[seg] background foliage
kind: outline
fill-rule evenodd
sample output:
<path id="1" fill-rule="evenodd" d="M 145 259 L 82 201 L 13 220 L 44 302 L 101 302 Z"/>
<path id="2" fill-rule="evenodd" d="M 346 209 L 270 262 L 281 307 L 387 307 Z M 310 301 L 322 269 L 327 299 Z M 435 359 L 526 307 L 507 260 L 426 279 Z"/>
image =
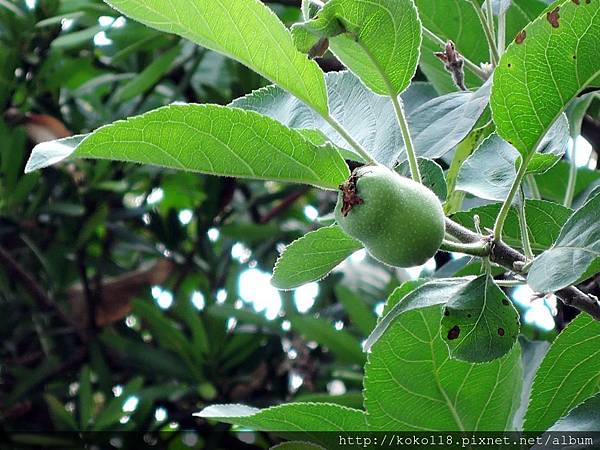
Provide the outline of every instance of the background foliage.
<path id="1" fill-rule="evenodd" d="M 90 0 L 0 1 L 0 146 L 0 299 L 1 361 L 0 419 L 4 431 L 20 432 L 25 442 L 29 431 L 74 430 L 168 430 L 172 448 L 268 448 L 274 437 L 261 433 L 232 434 L 228 425 L 193 417 L 192 413 L 214 403 L 245 403 L 259 408 L 290 401 L 327 402 L 362 410 L 363 365 L 367 359 L 360 346 L 373 328 L 386 298 L 399 286 L 421 276 L 445 277 L 478 274 L 478 265 L 440 253 L 424 267 L 413 270 L 384 268 L 359 252 L 347 259 L 328 279 L 289 291 L 275 291 L 269 284 L 271 270 L 283 246 L 325 223 L 336 199 L 335 193 L 294 185 L 213 177 L 131 164 L 80 160 L 24 175 L 24 167 L 34 143 L 89 132 L 105 124 L 175 102 L 226 104 L 269 83 L 251 70 L 219 54 L 121 17 L 103 2 Z M 452 156 L 470 144 L 467 157 L 481 138 L 470 131 L 476 123 L 457 119 L 483 115 L 490 89 L 438 99 L 434 110 L 419 107 L 437 94 L 457 90 L 441 64 L 431 54 L 436 44 L 426 37 L 422 44 L 423 56 L 412 87 L 403 95 L 418 154 L 439 161 L 424 160 L 422 170 L 427 183 L 443 199 L 448 193 L 440 168 L 452 172 Z M 454 39 L 465 55 L 477 63 L 489 59 L 476 26 L 477 17 L 468 9 L 460 16 L 471 35 L 462 36 L 429 1 L 416 1 L 423 23 L 444 38 Z M 535 252 L 550 248 L 571 212 L 538 199 L 527 206 Z M 464 166 L 455 183 L 468 195 L 456 220 L 472 227 L 471 215 L 479 213 L 482 227 L 492 227 L 499 204 L 483 204 L 469 195 L 499 201 L 506 195 L 474 183 Z M 295 129 L 297 114 L 306 114 L 319 130 L 328 127 L 288 98 L 272 86 L 238 102 L 248 109 L 273 115 L 270 99 L 288 104 L 274 118 Z M 536 176 L 543 200 L 563 201 L 569 164 L 563 160 L 547 172 Z M 551 340 L 575 315 L 559 303 L 551 326 L 524 325 L 522 332 L 533 339 Z M 600 176 L 593 164 L 599 158 L 592 151 L 588 168 L 581 168 L 575 192 L 575 206 L 587 198 Z M 523 2 L 509 11 L 511 37 L 546 6 L 540 2 Z M 287 25 L 301 20 L 299 3 L 284 1 L 268 3 Z M 593 103 L 583 121 L 583 133 L 598 152 L 600 128 Z M 507 382 L 521 379 L 521 374 L 503 367 L 506 361 L 520 356 L 515 351 L 481 371 L 505 372 Z M 410 408 L 416 400 L 408 395 L 405 402 L 382 404 L 370 423 L 384 425 L 387 408 Z M 364 136 L 362 142 L 372 142 L 374 153 L 402 140 L 400 136 Z M 520 244 L 518 218 L 509 215 L 504 238 Z M 432 309 L 402 316 L 406 326 L 432 320 Z M 534 410 L 524 420 L 533 427 L 555 423 Z M 353 83 L 346 73 L 327 75 L 328 87 Z M 467 426 L 495 428 L 498 423 L 482 409 L 480 420 Z M 258 415 L 240 421 L 250 428 L 269 428 Z M 342 68 L 330 54 L 318 63 L 328 71 Z M 498 398 L 520 395 L 513 384 L 499 387 Z M 382 372 L 390 360 L 370 358 L 370 369 Z M 445 346 L 438 335 L 419 336 L 433 346 Z M 594 278 L 585 282 L 588 292 L 599 294 L 599 284 Z M 520 310 L 526 321 L 531 309 L 527 293 Z M 365 384 L 368 407 L 375 384 L 372 378 Z M 342 250 L 341 260 L 358 248 L 351 241 Z M 419 337 L 388 334 L 385 341 L 408 340 Z M 397 80 L 400 91 L 411 74 L 402 73 Z M 453 361 L 457 371 L 471 372 L 464 362 Z M 468 87 L 476 87 L 481 81 L 467 73 Z M 376 154 L 381 161 L 394 162 L 396 155 Z M 425 426 L 431 418 L 415 418 L 414 427 Z M 342 98 L 334 100 L 342 107 L 359 104 Z M 574 405 L 555 405 L 556 410 L 566 414 Z M 439 424 L 451 419 L 448 411 L 440 411 Z M 332 43 L 343 54 L 348 41 Z M 584 333 L 588 326 L 575 324 L 574 333 Z M 361 415 L 352 419 L 352 427 L 364 424 Z M 336 228 L 322 228 L 335 239 Z M 314 95 L 297 93 L 319 104 Z M 512 418 L 509 404 L 504 422 Z M 493 134 L 486 143 L 497 145 Z M 392 108 L 384 102 L 374 108 Z"/>

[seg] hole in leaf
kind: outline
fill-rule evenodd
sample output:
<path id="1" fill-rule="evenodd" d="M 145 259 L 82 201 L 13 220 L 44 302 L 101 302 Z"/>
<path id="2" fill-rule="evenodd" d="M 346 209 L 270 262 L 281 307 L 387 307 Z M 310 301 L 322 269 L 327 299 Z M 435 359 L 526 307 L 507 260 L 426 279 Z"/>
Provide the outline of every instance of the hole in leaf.
<path id="1" fill-rule="evenodd" d="M 548 12 L 547 14 L 547 18 L 548 22 L 552 25 L 553 28 L 558 28 L 559 26 L 560 13 L 559 15 L 560 8 L 558 7 L 557 7 L 553 10 Z"/>
<path id="2" fill-rule="evenodd" d="M 448 340 L 452 340 L 457 339 L 460 333 L 460 328 L 456 325 L 450 329 L 448 333 Z"/>

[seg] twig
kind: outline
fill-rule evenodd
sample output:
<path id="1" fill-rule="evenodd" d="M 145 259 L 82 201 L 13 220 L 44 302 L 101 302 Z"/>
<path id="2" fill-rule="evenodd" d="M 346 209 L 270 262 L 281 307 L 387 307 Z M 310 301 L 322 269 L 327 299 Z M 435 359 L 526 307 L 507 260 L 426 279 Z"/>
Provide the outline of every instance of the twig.
<path id="1" fill-rule="evenodd" d="M 573 285 L 554 292 L 563 303 L 590 314 L 595 320 L 600 320 L 600 302 L 593 296 L 587 295 Z M 511 271 L 518 273 L 523 269 L 520 269 L 526 261 L 525 256 L 511 247 L 500 241 L 497 241 L 492 244 L 489 257 L 491 261 L 506 268 Z M 477 234 L 448 218 L 446 220 L 446 231 L 451 235 L 466 243 L 476 243 L 486 239 L 486 238 Z"/>
<path id="2" fill-rule="evenodd" d="M 476 64 L 467 58 L 463 54 L 462 56 L 463 60 L 466 67 L 478 77 L 485 82 L 489 78 L 489 74 L 488 74 Z M 447 43 L 441 38 L 431 31 L 425 27 L 422 26 L 423 34 L 429 38 L 434 41 L 444 49 Z"/>
<path id="3" fill-rule="evenodd" d="M 451 41 L 447 41 L 444 52 L 435 52 L 434 55 L 442 61 L 446 70 L 450 73 L 457 87 L 463 91 L 468 91 L 464 81 L 464 59 L 460 53 L 456 51 L 454 43 Z"/>
<path id="4" fill-rule="evenodd" d="M 77 264 L 83 288 L 85 301 L 86 301 L 88 318 L 88 326 L 91 332 L 96 328 L 96 296 L 93 290 L 87 273 L 87 269 L 85 263 L 85 254 L 84 250 L 79 250 L 77 253 Z"/>
<path id="5" fill-rule="evenodd" d="M 260 224 L 265 224 L 271 221 L 271 220 L 285 212 L 288 209 L 299 199 L 308 191 L 308 188 L 304 188 L 291 193 L 284 198 L 275 206 L 261 217 L 259 221 Z"/>

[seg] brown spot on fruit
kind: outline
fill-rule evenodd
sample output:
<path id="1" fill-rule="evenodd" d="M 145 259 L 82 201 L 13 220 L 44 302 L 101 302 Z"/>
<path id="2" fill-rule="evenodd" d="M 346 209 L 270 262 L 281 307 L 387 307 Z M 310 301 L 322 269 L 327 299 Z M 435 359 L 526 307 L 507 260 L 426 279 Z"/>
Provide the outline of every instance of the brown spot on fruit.
<path id="1" fill-rule="evenodd" d="M 575 3 L 576 5 L 580 5 L 580 0 L 572 0 L 574 4 Z"/>
<path id="2" fill-rule="evenodd" d="M 471 318 L 472 316 L 469 312 L 467 315 L 467 318 Z"/>
<path id="3" fill-rule="evenodd" d="M 553 10 L 548 12 L 547 14 L 547 18 L 548 22 L 552 25 L 553 28 L 558 28 L 559 26 L 559 21 L 560 17 L 559 13 L 560 9 L 561 8 L 557 7 Z"/>
<path id="4" fill-rule="evenodd" d="M 502 300 L 503 305 L 509 305 L 509 302 L 506 298 Z"/>
<path id="5" fill-rule="evenodd" d="M 460 328 L 456 325 L 450 329 L 447 336 L 448 340 L 453 340 L 458 338 L 460 333 Z"/>
<path id="6" fill-rule="evenodd" d="M 355 174 L 352 174 L 350 178 L 341 185 L 339 187 L 342 192 L 342 207 L 341 211 L 344 217 L 346 217 L 353 207 L 364 203 L 363 199 L 358 195 L 357 186 L 357 178 Z"/>
<path id="7" fill-rule="evenodd" d="M 500 327 L 499 329 L 498 327 L 498 332 L 499 336 L 503 336 L 505 335 L 505 331 L 504 329 Z"/>
<path id="8" fill-rule="evenodd" d="M 516 35 L 515 40 L 516 44 L 522 44 L 526 37 L 526 32 L 527 31 L 523 30 Z"/>
<path id="9" fill-rule="evenodd" d="M 449 316 L 449 314 L 450 314 L 448 309 L 446 307 L 444 310 L 444 316 Z"/>

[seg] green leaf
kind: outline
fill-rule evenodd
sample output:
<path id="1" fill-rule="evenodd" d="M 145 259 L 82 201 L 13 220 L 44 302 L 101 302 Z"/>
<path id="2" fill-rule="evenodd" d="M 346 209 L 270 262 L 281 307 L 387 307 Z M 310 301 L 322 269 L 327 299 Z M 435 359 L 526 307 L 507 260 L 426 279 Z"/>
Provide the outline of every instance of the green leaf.
<path id="1" fill-rule="evenodd" d="M 179 54 L 181 50 L 178 45 L 163 53 L 157 58 L 140 73 L 116 91 L 114 101 L 118 103 L 126 102 L 143 93 L 152 88 L 170 68 L 172 64 Z"/>
<path id="2" fill-rule="evenodd" d="M 330 113 L 344 128 L 351 131 L 354 138 L 379 162 L 389 167 L 394 166 L 402 151 L 403 141 L 391 100 L 387 97 L 376 95 L 364 86 L 356 76 L 348 71 L 326 73 Z M 270 117 L 291 128 L 320 130 L 331 142 L 340 147 L 348 147 L 347 142 L 322 118 L 300 101 L 277 86 L 269 86 L 253 92 L 232 102 L 231 106 L 254 111 Z M 413 82 L 409 88 L 401 95 L 406 113 L 410 115 L 415 109 L 435 97 L 435 92 L 429 83 Z M 360 159 L 357 155 L 354 159 Z"/>
<path id="3" fill-rule="evenodd" d="M 198 381 L 179 357 L 168 351 L 153 347 L 139 340 L 125 338 L 112 331 L 105 330 L 100 337 L 101 343 L 121 356 L 121 361 L 126 365 L 153 376 L 160 374 L 165 376 L 194 382 Z"/>
<path id="4" fill-rule="evenodd" d="M 504 293 L 494 282 L 490 276 L 482 275 L 469 283 L 456 295 L 450 298 L 444 309 L 444 313 L 441 324 L 441 334 L 450 349 L 451 356 L 468 362 L 481 362 L 490 361 L 504 355 L 510 351 L 516 342 L 520 326 L 519 315 L 512 303 Z"/>
<path id="5" fill-rule="evenodd" d="M 519 338 L 519 343 L 521 347 L 523 371 L 523 383 L 521 391 L 521 399 L 519 407 L 515 415 L 514 422 L 515 429 L 522 430 L 524 418 L 531 393 L 531 389 L 535 375 L 544 357 L 550 346 L 550 342 L 546 341 L 531 341 L 522 335 Z"/>
<path id="6" fill-rule="evenodd" d="M 253 0 L 232 0 L 215 2 L 210 0 L 197 0 L 193 2 L 186 0 L 157 1 L 123 0 L 107 0 L 106 2 L 124 14 L 151 27 L 167 32 L 177 34 L 202 46 L 224 54 L 237 60 L 293 94 L 323 115 L 328 114 L 327 99 L 323 74 L 318 65 L 296 50 L 289 32 L 270 9 L 259 1 Z"/>
<path id="7" fill-rule="evenodd" d="M 316 393 L 302 393 L 293 397 L 293 402 L 323 403 L 332 403 L 356 409 L 362 409 L 363 405 L 363 398 L 362 391 L 353 390 L 342 394 Z M 333 371 L 331 376 L 336 377 L 343 377 L 336 372 L 338 371 Z M 361 382 L 363 377 L 358 372 L 353 372 L 360 377 Z"/>
<path id="8" fill-rule="evenodd" d="M 304 236 L 288 245 L 277 261 L 275 265 L 271 282 L 277 289 L 291 289 L 313 281 L 319 280 L 325 277 L 340 263 L 353 253 L 363 247 L 362 243 L 344 233 L 337 224 L 310 232 Z"/>
<path id="9" fill-rule="evenodd" d="M 600 322 L 596 321 L 586 314 L 580 314 L 555 339 L 536 373 L 530 399 L 525 418 L 524 431 L 544 431 L 556 421 L 567 414 L 570 410 L 600 390 Z"/>
<path id="10" fill-rule="evenodd" d="M 491 83 L 487 82 L 475 92 L 457 92 L 435 98 L 422 105 L 408 116 L 409 127 L 417 155 L 429 159 L 436 159 L 445 155 L 464 139 L 471 131 L 483 113 L 488 103 Z"/>
<path id="11" fill-rule="evenodd" d="M 435 193 L 438 198 L 442 201 L 446 200 L 447 192 L 447 187 L 444 175 L 443 170 L 439 164 L 432 160 L 423 158 L 418 158 L 418 162 L 423 184 Z M 411 177 L 408 160 L 404 159 L 395 169 L 398 173 L 408 178 Z"/>
<path id="12" fill-rule="evenodd" d="M 597 77 L 600 72 L 600 42 L 598 38 L 600 31 L 600 2 L 564 0 L 554 3 L 552 7 L 524 29 L 524 39 L 513 42 L 507 49 L 494 73 L 491 101 L 492 112 L 498 134 L 513 145 L 523 156 L 530 155 L 547 130 L 573 97 Z"/>
<path id="13" fill-rule="evenodd" d="M 85 430 L 90 424 L 92 417 L 93 408 L 91 374 L 90 367 L 86 365 L 82 367 L 80 374 L 79 393 L 79 417 L 81 429 Z"/>
<path id="14" fill-rule="evenodd" d="M 130 396 L 138 394 L 143 385 L 143 379 L 140 377 L 135 377 L 124 386 L 121 396 L 110 399 L 102 410 L 98 415 L 93 430 L 96 431 L 102 431 L 109 430 L 111 426 L 117 423 L 123 415 L 123 406 Z"/>
<path id="15" fill-rule="evenodd" d="M 474 364 L 449 358 L 447 347 L 440 336 L 439 327 L 440 307 L 431 307 L 408 312 L 400 316 L 373 348 L 366 367 L 365 384 L 365 406 L 368 412 L 367 419 L 370 430 L 419 431 L 493 431 L 510 429 L 514 413 L 518 405 L 522 375 L 519 346 L 515 346 L 506 356 L 488 363 Z"/>
<path id="16" fill-rule="evenodd" d="M 536 182 L 543 198 L 555 202 L 562 203 L 564 199 L 568 181 L 570 166 L 569 162 L 561 161 L 543 174 L 539 174 L 535 176 Z M 576 197 L 580 195 L 591 185 L 600 181 L 600 172 L 583 167 L 577 169 L 577 177 L 574 195 Z"/>
<path id="17" fill-rule="evenodd" d="M 516 177 L 518 162 L 521 158 L 517 150 L 503 139 L 494 133 L 484 140 L 474 153 L 463 164 L 460 169 L 457 180 L 457 189 L 484 199 L 501 201 L 506 198 Z M 565 152 L 569 137 L 569 125 L 566 117 L 563 113 L 548 132 L 538 147 L 537 152 L 532 158 L 528 165 L 527 173 L 542 173 L 548 170 L 560 160 Z"/>
<path id="18" fill-rule="evenodd" d="M 548 5 L 549 1 L 536 0 L 520 1 L 509 0 L 505 2 L 510 4 L 509 8 L 506 14 L 506 32 L 507 42 L 514 38 L 517 34 L 531 22 L 537 18 Z"/>
<path id="19" fill-rule="evenodd" d="M 342 63 L 358 76 L 365 85 L 375 93 L 383 95 L 398 95 L 407 88 L 416 71 L 421 41 L 421 27 L 416 8 L 412 0 L 332 0 L 327 2 L 312 20 L 293 26 L 292 33 L 296 45 L 303 53 L 309 53 L 321 39 L 328 39 L 330 48 Z"/>
<path id="20" fill-rule="evenodd" d="M 430 306 L 444 304 L 459 294 L 464 287 L 467 286 L 471 279 L 467 278 L 450 278 L 433 280 L 416 287 L 406 283 L 394 290 L 387 300 L 384 317 L 380 320 L 363 345 L 366 352 L 383 336 L 386 331 L 399 316 L 411 310 L 426 308 Z"/>
<path id="21" fill-rule="evenodd" d="M 291 441 L 285 442 L 272 447 L 268 450 L 325 450 L 324 448 L 315 444 L 307 442 L 299 441 Z"/>
<path id="22" fill-rule="evenodd" d="M 66 410 L 65 406 L 54 396 L 50 394 L 45 394 L 44 398 L 48 407 L 51 417 L 58 430 L 65 431 L 77 431 L 79 428 L 73 415 L 73 414 Z"/>
<path id="23" fill-rule="evenodd" d="M 210 350 L 210 340 L 202 317 L 200 311 L 192 304 L 191 300 L 181 300 L 175 303 L 175 313 L 180 320 L 187 325 L 191 334 L 191 349 L 196 364 L 203 364 L 206 359 L 206 354 L 208 354 Z"/>
<path id="24" fill-rule="evenodd" d="M 108 27 L 100 25 L 96 25 L 91 27 L 77 31 L 63 34 L 52 41 L 51 45 L 53 48 L 64 49 L 70 49 L 92 44 L 92 41 L 95 35 L 107 29 Z"/>
<path id="25" fill-rule="evenodd" d="M 473 130 L 456 146 L 452 160 L 446 174 L 448 196 L 444 208 L 447 215 L 452 214 L 461 209 L 465 194 L 456 189 L 457 179 L 461 168 L 466 159 L 473 154 L 473 153 L 480 144 L 493 130 L 493 126 L 491 122 L 481 127 Z"/>
<path id="26" fill-rule="evenodd" d="M 470 157 L 464 162 L 459 171 L 456 183 L 456 189 L 483 199 L 503 201 L 507 196 L 516 176 L 515 165 L 519 155 L 517 151 L 495 133 L 487 137 Z"/>
<path id="27" fill-rule="evenodd" d="M 600 192 L 589 200 L 569 218 L 563 227 L 559 236 L 554 246 L 535 259 L 528 274 L 528 282 L 533 289 L 539 292 L 552 292 L 563 288 L 592 275 L 600 270 L 600 224 L 598 220 L 598 212 L 600 208 Z"/>
<path id="28" fill-rule="evenodd" d="M 281 322 L 278 320 L 270 320 L 265 317 L 264 313 L 257 312 L 247 307 L 237 308 L 232 305 L 226 304 L 217 304 L 209 305 L 206 309 L 206 313 L 213 317 L 217 317 L 225 321 L 230 318 L 235 318 L 239 323 L 246 324 L 251 324 L 271 331 L 275 334 L 281 330 Z"/>
<path id="29" fill-rule="evenodd" d="M 553 425 L 549 428 L 548 432 L 597 432 L 600 428 L 600 393 L 594 396 L 589 398 L 569 412 L 566 416 L 560 419 Z M 596 439 L 596 447 L 598 444 L 597 437 Z M 542 435 L 543 442 L 545 435 Z"/>
<path id="30" fill-rule="evenodd" d="M 331 444 L 326 433 L 318 432 L 331 431 L 347 432 L 352 431 L 366 431 L 365 413 L 362 411 L 333 404 L 321 403 L 289 403 L 264 409 L 259 409 L 237 404 L 208 406 L 194 416 L 233 424 L 258 431 L 265 431 L 283 433 L 293 433 L 296 439 L 300 436 L 313 442 L 324 444 L 327 448 L 331 448 L 326 444 Z M 337 441 L 337 435 L 333 438 Z"/>
<path id="31" fill-rule="evenodd" d="M 303 315 L 296 315 L 290 316 L 288 313 L 288 319 L 291 323 L 291 328 L 309 341 L 311 340 L 316 342 L 320 345 L 329 349 L 341 362 L 345 363 L 363 365 L 366 359 L 365 355 L 361 350 L 360 344 L 355 337 L 345 330 L 336 330 L 332 322 L 323 318 Z"/>
<path id="32" fill-rule="evenodd" d="M 180 354 L 190 354 L 190 345 L 185 336 L 165 314 L 154 304 L 146 300 L 138 299 L 134 299 L 132 303 L 132 311 L 143 320 L 151 332 L 153 336 L 162 348 L 168 349 Z"/>
<path id="33" fill-rule="evenodd" d="M 360 295 L 341 284 L 337 284 L 334 289 L 336 297 L 343 306 L 350 319 L 350 321 L 356 325 L 364 335 L 368 335 L 372 331 L 376 324 L 376 319 L 372 307 L 371 309 Z"/>
<path id="34" fill-rule="evenodd" d="M 487 42 L 478 17 L 473 7 L 466 0 L 415 0 L 423 26 L 445 41 L 452 40 L 455 44 L 458 51 L 470 60 L 477 64 L 489 61 L 489 55 Z M 442 50 L 439 45 L 425 34 L 423 40 L 421 54 L 420 67 L 427 77 L 441 94 L 457 90 L 449 74 L 445 69 L 442 62 L 433 54 Z M 465 81 L 468 87 L 477 87 L 483 82 L 469 71 L 465 69 Z"/>
<path id="35" fill-rule="evenodd" d="M 558 237 L 563 226 L 572 214 L 572 210 L 556 203 L 540 200 L 526 200 L 525 211 L 530 242 L 533 250 L 538 253 L 550 248 Z M 452 219 L 475 232 L 474 216 L 478 215 L 480 219 L 480 224 L 483 229 L 492 230 L 501 206 L 499 202 L 456 213 Z M 502 240 L 512 247 L 521 248 L 522 244 L 518 215 L 516 209 L 510 209 L 503 230 Z"/>
<path id="36" fill-rule="evenodd" d="M 158 165 L 165 167 L 224 176 L 305 183 L 328 189 L 336 189 L 350 174 L 337 149 L 329 145 L 317 146 L 307 140 L 298 132 L 287 128 L 273 120 L 253 112 L 213 105 L 190 105 L 166 106 L 142 115 L 101 127 L 89 135 L 42 143 L 35 147 L 26 167 L 28 172 L 53 164 L 69 156 L 83 158 L 109 159 Z"/>

